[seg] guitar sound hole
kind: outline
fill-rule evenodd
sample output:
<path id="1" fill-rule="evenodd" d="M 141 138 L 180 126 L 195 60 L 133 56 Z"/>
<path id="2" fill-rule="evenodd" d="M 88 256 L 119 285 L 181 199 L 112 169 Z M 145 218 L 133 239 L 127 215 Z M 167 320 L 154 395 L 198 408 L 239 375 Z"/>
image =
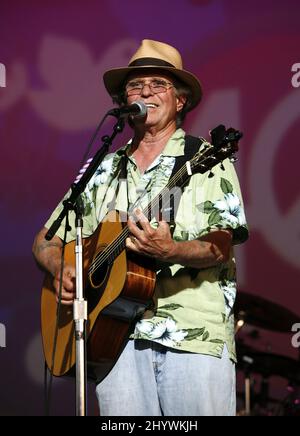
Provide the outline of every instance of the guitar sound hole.
<path id="1" fill-rule="evenodd" d="M 90 282 L 93 288 L 99 288 L 106 280 L 111 264 L 108 263 L 108 260 L 101 265 L 96 268 L 92 273 L 90 277 Z"/>

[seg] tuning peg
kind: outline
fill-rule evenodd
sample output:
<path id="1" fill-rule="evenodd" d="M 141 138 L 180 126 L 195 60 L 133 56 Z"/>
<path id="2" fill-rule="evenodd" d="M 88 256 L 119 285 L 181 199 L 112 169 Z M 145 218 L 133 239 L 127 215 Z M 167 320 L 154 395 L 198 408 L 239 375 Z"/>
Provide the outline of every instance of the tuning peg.
<path id="1" fill-rule="evenodd" d="M 233 156 L 229 159 L 231 163 L 235 163 L 238 159 L 235 155 Z"/>

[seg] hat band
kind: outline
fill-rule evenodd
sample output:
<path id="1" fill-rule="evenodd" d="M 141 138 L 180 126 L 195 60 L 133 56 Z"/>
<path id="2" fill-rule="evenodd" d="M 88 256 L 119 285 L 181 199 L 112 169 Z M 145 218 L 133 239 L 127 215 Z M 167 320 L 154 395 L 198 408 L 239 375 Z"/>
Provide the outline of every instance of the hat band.
<path id="1" fill-rule="evenodd" d="M 140 58 L 132 62 L 128 65 L 128 67 L 145 66 L 159 66 L 175 68 L 176 67 L 168 62 L 167 62 L 160 59 L 148 57 L 143 57 L 145 58 Z"/>

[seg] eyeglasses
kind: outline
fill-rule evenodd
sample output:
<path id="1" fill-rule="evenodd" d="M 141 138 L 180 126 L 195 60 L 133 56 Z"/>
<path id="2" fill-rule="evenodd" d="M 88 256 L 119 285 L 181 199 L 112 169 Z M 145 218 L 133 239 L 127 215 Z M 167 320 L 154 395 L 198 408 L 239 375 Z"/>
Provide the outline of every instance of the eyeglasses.
<path id="1" fill-rule="evenodd" d="M 150 89 L 153 94 L 163 93 L 167 92 L 168 89 L 175 86 L 173 84 L 164 80 L 159 79 L 155 79 L 147 83 L 143 81 L 132 81 L 128 82 L 125 88 L 126 90 L 127 96 L 139 95 L 141 94 L 144 87 L 144 86 L 148 85 Z"/>

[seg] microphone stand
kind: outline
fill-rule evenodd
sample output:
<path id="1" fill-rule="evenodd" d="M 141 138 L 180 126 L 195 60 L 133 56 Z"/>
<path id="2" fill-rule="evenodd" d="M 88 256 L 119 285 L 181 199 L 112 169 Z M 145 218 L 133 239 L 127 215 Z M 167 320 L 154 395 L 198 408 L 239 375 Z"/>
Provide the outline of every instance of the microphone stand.
<path id="1" fill-rule="evenodd" d="M 86 416 L 86 387 L 87 383 L 86 366 L 86 336 L 87 306 L 87 300 L 84 299 L 83 274 L 83 254 L 82 231 L 83 226 L 82 211 L 83 213 L 79 200 L 75 206 L 76 220 L 76 243 L 75 247 L 76 259 L 76 297 L 73 304 L 73 317 L 75 325 L 76 361 L 76 416 Z"/>
<path id="2" fill-rule="evenodd" d="M 83 175 L 78 182 L 72 184 L 70 197 L 63 202 L 63 209 L 58 217 L 52 224 L 44 238 L 49 241 L 53 238 L 60 226 L 63 220 L 67 215 L 69 210 L 74 210 L 76 214 L 76 243 L 75 247 L 76 261 L 76 296 L 73 307 L 73 317 L 75 325 L 76 361 L 76 416 L 85 416 L 87 408 L 86 405 L 86 387 L 87 383 L 86 364 L 86 337 L 87 305 L 87 301 L 84 297 L 83 274 L 83 255 L 82 232 L 83 223 L 80 196 L 107 153 L 115 136 L 124 130 L 125 122 L 118 112 L 114 114 L 110 113 L 107 114 L 116 116 L 118 119 L 113 128 L 113 132 L 110 136 L 106 135 L 102 137 L 103 145 L 98 151 Z M 95 134 L 92 141 L 95 141 L 97 134 Z M 96 131 L 97 132 L 101 124 L 101 122 Z"/>

